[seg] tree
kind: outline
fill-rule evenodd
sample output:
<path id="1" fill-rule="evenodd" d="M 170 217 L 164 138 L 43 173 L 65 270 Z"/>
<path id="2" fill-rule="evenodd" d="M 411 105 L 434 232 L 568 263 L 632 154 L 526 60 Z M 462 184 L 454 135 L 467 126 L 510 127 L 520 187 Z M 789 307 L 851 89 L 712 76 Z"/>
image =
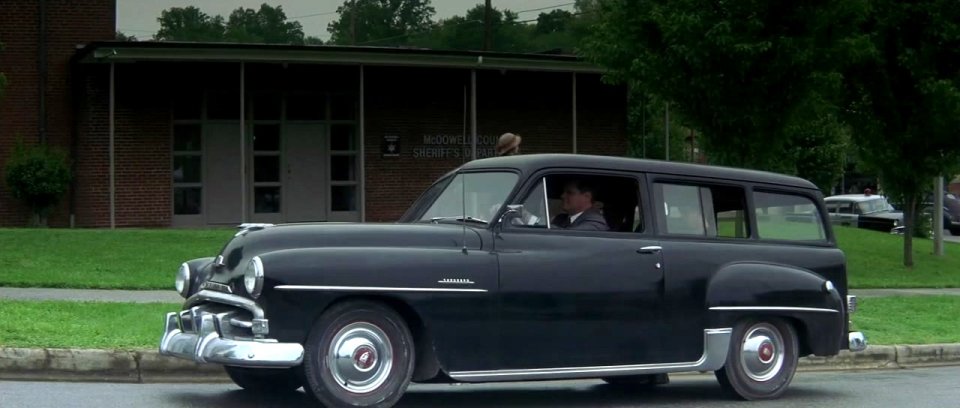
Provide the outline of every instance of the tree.
<path id="1" fill-rule="evenodd" d="M 904 266 L 913 266 L 912 239 L 917 218 L 918 201 L 930 190 L 933 177 L 960 171 L 960 87 L 960 10 L 955 3 L 945 0 L 921 0 L 906 2 L 891 0 L 871 1 L 870 17 L 862 26 L 871 40 L 864 49 L 865 55 L 852 63 L 846 73 L 849 96 L 846 112 L 854 129 L 853 140 L 859 150 L 859 159 L 879 174 L 884 193 L 903 205 L 905 223 L 904 246 Z"/>
<path id="2" fill-rule="evenodd" d="M 432 27 L 432 20 L 435 10 L 430 4 L 430 0 L 347 0 L 336 10 L 340 17 L 328 25 L 328 31 L 331 35 L 329 43 L 344 45 L 404 45 L 408 43 L 408 37 L 416 33 L 428 30 Z"/>
<path id="3" fill-rule="evenodd" d="M 14 198 L 19 199 L 32 210 L 34 217 L 33 226 L 45 226 L 48 212 L 55 207 L 69 186 L 71 175 L 66 153 L 61 150 L 42 144 L 26 147 L 21 139 L 17 141 L 12 154 L 4 169 L 6 183 Z"/>
<path id="4" fill-rule="evenodd" d="M 194 6 L 189 6 L 185 8 L 175 7 L 162 11 L 158 21 L 161 27 L 154 36 L 154 40 L 161 41 L 219 42 L 224 40 L 224 24 L 222 16 L 211 17 L 204 13 Z"/>
<path id="5" fill-rule="evenodd" d="M 715 2 L 708 5 L 696 0 L 611 0 L 602 2 L 584 1 L 577 5 L 589 10 L 592 28 L 579 50 L 590 60 L 609 69 L 607 80 L 614 82 L 635 81 L 650 94 L 671 103 L 671 110 L 678 113 L 703 134 L 702 143 L 713 163 L 772 170 L 791 167 L 791 156 L 782 154 L 791 146 L 790 125 L 812 119 L 800 108 L 812 97 L 829 101 L 842 87 L 842 78 L 837 72 L 845 58 L 864 41 L 859 36 L 857 23 L 864 18 L 866 7 L 861 0 L 838 2 L 819 1 L 815 3 Z"/>
<path id="6" fill-rule="evenodd" d="M 304 35 L 301 24 L 297 22 L 289 22 L 281 6 L 273 7 L 263 3 L 258 10 L 243 8 L 237 8 L 230 15 L 225 27 L 224 39 L 229 42 L 256 43 L 283 44 L 304 44 Z"/>
<path id="7" fill-rule="evenodd" d="M 482 3 L 466 11 L 464 16 L 455 16 L 440 21 L 434 30 L 424 35 L 418 36 L 412 42 L 417 45 L 432 48 L 463 50 L 482 50 L 484 46 L 484 27 L 485 7 Z M 521 52 L 528 51 L 530 47 L 529 39 L 532 29 L 518 22 L 518 16 L 515 12 L 491 7 L 490 18 L 491 42 L 490 51 L 511 52 Z"/>
<path id="8" fill-rule="evenodd" d="M 139 40 L 133 35 L 127 35 L 124 33 L 120 31 L 116 31 L 115 35 L 115 39 L 118 41 L 129 41 L 134 42 Z"/>

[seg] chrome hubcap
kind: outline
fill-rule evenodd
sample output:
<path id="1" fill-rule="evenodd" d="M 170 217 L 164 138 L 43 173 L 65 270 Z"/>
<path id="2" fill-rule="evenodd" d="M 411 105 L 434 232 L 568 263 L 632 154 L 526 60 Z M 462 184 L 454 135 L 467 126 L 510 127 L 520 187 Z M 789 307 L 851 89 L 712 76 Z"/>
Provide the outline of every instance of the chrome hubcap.
<path id="1" fill-rule="evenodd" d="M 392 345 L 386 334 L 378 326 L 365 322 L 357 322 L 344 327 L 337 332 L 331 342 L 327 357 L 327 365 L 331 374 L 340 387 L 347 391 L 354 393 L 365 393 L 376 389 L 386 381 L 392 369 Z"/>
<path id="2" fill-rule="evenodd" d="M 754 326 L 749 329 L 744 337 L 741 349 L 740 361 L 746 375 L 753 380 L 760 382 L 767 381 L 775 377 L 782 369 L 784 358 L 784 341 L 778 330 L 771 325 L 763 323 Z"/>

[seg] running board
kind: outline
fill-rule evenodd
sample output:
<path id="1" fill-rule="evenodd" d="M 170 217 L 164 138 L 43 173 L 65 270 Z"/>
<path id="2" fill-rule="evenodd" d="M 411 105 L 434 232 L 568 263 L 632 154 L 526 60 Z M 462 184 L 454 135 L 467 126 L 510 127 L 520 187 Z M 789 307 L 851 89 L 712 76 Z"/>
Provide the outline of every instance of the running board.
<path id="1" fill-rule="evenodd" d="M 482 382 L 538 380 L 587 378 L 626 375 L 653 374 L 690 371 L 712 371 L 722 368 L 726 361 L 732 332 L 732 328 L 704 329 L 704 352 L 699 360 L 691 362 L 626 365 L 618 366 L 569 367 L 565 368 L 493 370 L 487 371 L 470 371 L 450 372 L 450 377 L 456 380 L 464 382 Z"/>

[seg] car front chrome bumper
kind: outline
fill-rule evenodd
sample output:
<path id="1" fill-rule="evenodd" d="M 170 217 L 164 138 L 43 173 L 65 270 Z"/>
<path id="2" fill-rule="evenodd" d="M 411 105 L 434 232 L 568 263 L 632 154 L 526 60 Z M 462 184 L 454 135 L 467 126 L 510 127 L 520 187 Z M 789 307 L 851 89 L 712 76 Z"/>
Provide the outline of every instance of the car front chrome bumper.
<path id="1" fill-rule="evenodd" d="M 298 343 L 280 343 L 272 339 L 229 339 L 223 337 L 221 327 L 223 323 L 222 316 L 199 311 L 191 310 L 196 318 L 191 322 L 196 331 L 184 331 L 178 313 L 173 312 L 166 314 L 165 331 L 160 344 L 160 354 L 191 360 L 202 363 L 215 363 L 234 366 L 251 367 L 291 367 L 301 364 L 304 352 L 302 345 Z"/>

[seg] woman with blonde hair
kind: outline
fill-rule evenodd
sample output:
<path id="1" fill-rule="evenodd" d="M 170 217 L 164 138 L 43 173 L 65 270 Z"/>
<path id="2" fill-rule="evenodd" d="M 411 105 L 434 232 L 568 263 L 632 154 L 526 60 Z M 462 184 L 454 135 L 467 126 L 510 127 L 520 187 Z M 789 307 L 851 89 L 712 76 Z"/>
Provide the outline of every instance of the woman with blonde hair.
<path id="1" fill-rule="evenodd" d="M 496 145 L 495 149 L 498 156 L 514 155 L 519 154 L 520 150 L 519 146 L 522 138 L 518 135 L 511 133 L 504 133 L 499 139 Z"/>

